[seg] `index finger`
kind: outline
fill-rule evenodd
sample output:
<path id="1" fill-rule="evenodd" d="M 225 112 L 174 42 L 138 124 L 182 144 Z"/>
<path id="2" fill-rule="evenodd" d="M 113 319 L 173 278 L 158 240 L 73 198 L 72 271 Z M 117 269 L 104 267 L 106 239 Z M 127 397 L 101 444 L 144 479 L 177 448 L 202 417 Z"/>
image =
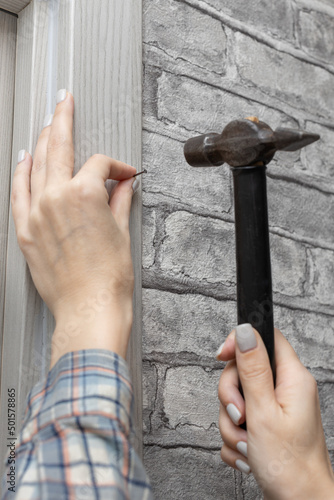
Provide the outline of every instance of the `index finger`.
<path id="1" fill-rule="evenodd" d="M 100 177 L 103 183 L 110 179 L 119 181 L 128 179 L 132 177 L 137 173 L 136 168 L 127 164 L 104 155 L 96 154 L 90 158 L 76 175 L 76 177 L 85 177 L 93 175 Z"/>
<path id="2" fill-rule="evenodd" d="M 228 361 L 234 359 L 236 355 L 235 354 L 235 329 L 233 329 L 226 339 L 224 343 L 219 347 L 216 353 L 216 356 L 217 360 L 222 361 Z"/>
<path id="3" fill-rule="evenodd" d="M 305 368 L 298 356 L 291 345 L 279 329 L 275 328 L 275 351 L 276 373 L 276 386 L 280 385 L 283 382 L 290 380 L 294 382 L 296 381 L 296 370 L 303 371 Z"/>

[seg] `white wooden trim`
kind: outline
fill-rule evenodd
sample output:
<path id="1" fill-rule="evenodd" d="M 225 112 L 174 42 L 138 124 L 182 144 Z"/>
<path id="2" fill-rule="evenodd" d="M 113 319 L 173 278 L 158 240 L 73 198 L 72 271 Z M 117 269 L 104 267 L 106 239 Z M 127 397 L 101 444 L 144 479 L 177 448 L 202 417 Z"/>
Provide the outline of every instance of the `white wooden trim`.
<path id="1" fill-rule="evenodd" d="M 16 392 L 16 430 L 19 431 L 26 396 L 33 384 L 37 382 L 42 375 L 43 344 L 38 323 L 38 314 L 41 307 L 41 302 L 33 284 L 23 256 L 18 246 L 12 217 L 10 214 L 8 237 L 8 253 L 6 275 L 4 326 L 3 335 L 3 352 L 1 368 L 1 400 L 0 433 L 2 437 L 0 445 L 0 453 L 3 458 L 6 452 L 7 422 L 7 389 L 14 387 Z M 12 168 L 12 176 L 17 162 L 17 154 L 20 149 L 33 150 L 42 126 L 46 103 L 46 62 L 48 26 L 42 3 L 38 2 L 29 5 L 20 15 L 18 20 L 16 73 Z"/>
<path id="2" fill-rule="evenodd" d="M 135 166 L 137 170 L 141 169 L 142 121 L 142 0 L 80 0 L 68 3 L 61 1 L 59 9 L 58 34 L 59 45 L 58 52 L 58 87 L 70 90 L 75 98 L 75 173 L 91 155 L 98 152 L 119 159 Z M 141 302 L 141 264 L 142 214 L 141 191 L 135 195 L 131 213 L 130 228 L 136 285 L 134 296 L 134 321 L 128 356 L 135 394 L 135 412 L 134 425 L 136 433 L 135 446 L 140 455 L 142 451 L 142 383 L 141 328 L 142 323 Z"/>
<path id="3" fill-rule="evenodd" d="M 18 13 L 26 7 L 31 1 L 32 0 L 0 0 L 0 8 L 4 9 L 10 12 L 16 13 L 17 14 Z"/>
<path id="4" fill-rule="evenodd" d="M 12 151 L 12 145 L 14 98 L 15 66 L 17 18 L 5 13 L 0 12 L 0 59 L 1 63 L 0 78 L 0 115 L 2 123 L 0 138 L 0 149 L 1 153 L 0 158 L 0 360 L 2 349 L 2 340 L 4 309 L 4 301 L 6 268 L 7 238 L 9 209 L 10 191 L 10 171 Z"/>
<path id="5" fill-rule="evenodd" d="M 122 160 L 141 168 L 141 101 L 142 49 L 141 18 L 142 0 L 53 0 L 59 9 L 58 28 L 57 72 L 58 88 L 66 88 L 72 92 L 76 101 L 74 134 L 76 159 L 75 173 L 92 154 L 99 152 Z M 13 221 L 10 217 L 8 241 L 7 279 L 5 297 L 4 331 L 1 387 L 4 395 L 9 387 L 15 387 L 17 394 L 17 431 L 19 431 L 27 393 L 36 381 L 45 375 L 48 365 L 44 360 L 48 358 L 50 340 L 54 327 L 54 321 L 37 294 L 30 277 L 29 271 L 17 244 Z M 18 25 L 12 174 L 16 166 L 17 151 L 24 148 L 33 152 L 48 106 L 46 88 L 53 88 L 48 79 L 48 60 L 50 52 L 48 48 L 49 13 L 46 2 L 35 0 L 19 14 Z M 135 411 L 136 449 L 141 454 L 142 432 L 141 355 L 141 192 L 135 195 L 131 217 L 132 248 L 136 281 L 134 301 L 134 324 L 128 358 L 133 379 L 136 404 Z M 6 437 L 6 399 L 1 398 L 0 435 Z M 0 452 L 4 457 L 6 442 L 2 440 Z"/>

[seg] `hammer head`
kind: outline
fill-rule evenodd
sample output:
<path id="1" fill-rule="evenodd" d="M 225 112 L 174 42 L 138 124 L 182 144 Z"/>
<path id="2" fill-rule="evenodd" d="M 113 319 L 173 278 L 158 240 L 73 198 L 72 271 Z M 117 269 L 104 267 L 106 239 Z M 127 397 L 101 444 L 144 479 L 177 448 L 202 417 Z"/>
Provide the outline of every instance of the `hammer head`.
<path id="1" fill-rule="evenodd" d="M 321 136 L 309 132 L 283 128 L 279 128 L 274 131 L 265 123 L 254 118 L 233 121 L 226 126 L 221 134 L 211 133 L 199 136 L 188 140 L 184 147 L 184 152 L 186 160 L 190 165 L 195 167 L 210 166 L 218 166 L 226 163 L 233 167 L 249 166 L 259 164 L 267 165 L 273 158 L 276 152 L 280 150 L 285 151 L 295 151 L 318 140 Z"/>

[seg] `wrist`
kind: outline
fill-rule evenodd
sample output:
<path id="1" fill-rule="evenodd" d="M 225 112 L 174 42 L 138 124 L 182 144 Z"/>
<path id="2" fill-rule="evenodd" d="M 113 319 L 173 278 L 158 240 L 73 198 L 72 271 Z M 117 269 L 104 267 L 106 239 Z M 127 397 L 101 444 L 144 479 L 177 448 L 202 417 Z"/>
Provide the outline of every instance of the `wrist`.
<path id="1" fill-rule="evenodd" d="M 330 478 L 325 482 L 324 483 L 320 492 L 319 490 L 318 496 L 313 498 L 316 498 L 320 500 L 330 500 L 334 499 L 334 480 Z"/>
<path id="2" fill-rule="evenodd" d="M 334 481 L 330 478 L 324 478 L 320 481 L 312 475 L 310 475 L 309 480 L 300 484 L 297 479 L 292 486 L 285 485 L 284 492 L 278 492 L 273 496 L 264 496 L 264 500 L 330 500 L 334 499 Z"/>
<path id="3" fill-rule="evenodd" d="M 61 356 L 69 352 L 86 349 L 106 349 L 117 353 L 125 359 L 132 326 L 133 316 L 133 306 L 132 297 L 120 300 L 114 297 L 110 300 L 107 300 L 109 296 L 106 293 L 104 300 L 101 294 L 98 301 L 93 301 L 89 298 L 80 302 L 78 306 L 72 303 L 58 311 L 55 317 L 56 321 L 56 327 L 52 337 L 51 346 L 51 369 Z"/>
<path id="4" fill-rule="evenodd" d="M 316 466 L 311 467 L 308 474 L 308 478 L 303 484 L 302 491 L 300 495 L 294 498 L 302 500 L 330 500 L 334 498 L 334 482 L 333 478 L 328 469 L 323 466 L 318 467 Z"/>

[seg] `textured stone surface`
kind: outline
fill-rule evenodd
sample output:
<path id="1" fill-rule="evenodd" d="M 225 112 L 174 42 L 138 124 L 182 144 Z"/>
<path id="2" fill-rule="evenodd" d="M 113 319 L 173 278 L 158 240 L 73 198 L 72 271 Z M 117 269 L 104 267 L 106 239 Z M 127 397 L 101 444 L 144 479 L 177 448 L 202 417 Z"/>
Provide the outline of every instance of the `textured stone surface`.
<path id="1" fill-rule="evenodd" d="M 313 64 L 308 64 L 285 53 L 277 51 L 237 32 L 235 36 L 236 50 L 236 61 L 240 76 L 247 85 L 251 82 L 254 86 L 258 86 L 278 100 L 287 100 L 293 107 L 305 109 L 310 108 L 315 113 L 319 112 L 327 117 L 331 115 L 333 96 L 331 86 L 333 76 L 326 70 Z M 256 64 L 254 64 L 253 54 L 256 54 Z M 315 84 L 318 88 L 315 93 Z"/>
<path id="2" fill-rule="evenodd" d="M 326 370 L 333 370 L 334 334 L 333 336 L 334 326 L 334 317 L 331 316 L 301 311 L 296 311 L 286 308 L 274 306 L 274 310 L 275 326 L 280 329 L 289 341 L 297 353 L 303 364 L 312 370 L 319 368 Z"/>
<path id="3" fill-rule="evenodd" d="M 334 252 L 321 249 L 312 249 L 310 252 L 310 256 L 312 268 L 312 278 L 311 289 L 316 300 L 324 304 L 334 305 Z"/>
<path id="4" fill-rule="evenodd" d="M 227 123 L 236 118 L 255 115 L 274 128 L 280 126 L 305 128 L 321 135 L 321 141 L 294 153 L 281 152 L 267 169 L 275 325 L 282 330 L 302 361 L 317 379 L 324 427 L 331 458 L 334 464 L 333 390 L 334 326 L 333 300 L 334 294 L 334 221 L 333 102 L 334 97 L 333 54 L 333 0 L 282 0 L 278 2 L 259 0 L 248 3 L 244 0 L 144 0 L 144 109 L 143 162 L 148 171 L 143 181 L 143 283 L 144 433 L 145 464 L 151 479 L 156 499 L 259 500 L 263 497 L 252 475 L 247 477 L 223 465 L 219 455 L 221 439 L 217 424 L 218 407 L 217 384 L 224 364 L 215 361 L 215 352 L 236 323 L 233 192 L 229 167 L 194 169 L 187 165 L 183 156 L 183 145 L 186 138 L 209 131 L 220 132 Z"/>
<path id="5" fill-rule="evenodd" d="M 308 148 L 301 151 L 301 156 L 302 164 L 306 171 L 311 174 L 325 177 L 329 179 L 334 179 L 334 161 L 331 161 L 334 157 L 333 129 L 312 123 L 307 123 L 307 129 L 311 132 L 316 133 L 320 135 L 321 139 Z"/>
<path id="6" fill-rule="evenodd" d="M 164 406 L 164 411 L 165 415 L 168 419 L 169 426 L 173 428 L 184 425 L 192 425 L 204 428 L 205 430 L 209 429 L 211 425 L 217 423 L 219 414 L 219 405 L 217 391 L 220 373 L 216 371 L 210 372 L 206 372 L 202 367 L 192 366 L 187 367 L 171 368 L 167 371 L 165 381 Z"/>
<path id="7" fill-rule="evenodd" d="M 268 201 L 270 216 L 270 225 L 276 227 L 283 229 L 294 235 L 298 235 L 305 238 L 313 238 L 320 243 L 334 243 L 334 237 L 333 225 L 334 211 L 333 194 L 325 193 L 317 189 L 313 189 L 307 186 L 292 182 L 270 178 L 268 180 L 268 190 L 270 194 Z"/>
<path id="8" fill-rule="evenodd" d="M 322 383 L 318 385 L 320 402 L 322 410 L 322 422 L 324 427 L 327 444 L 330 448 L 330 441 L 334 434 L 334 423 L 333 418 L 334 406 L 333 391 L 333 387 L 331 383 Z M 333 448 L 330 449 L 333 450 Z"/>
<path id="9" fill-rule="evenodd" d="M 189 278 L 209 284 L 219 284 L 222 280 L 226 284 L 235 282 L 234 228 L 233 224 L 208 218 L 201 217 L 184 212 L 175 212 L 166 219 L 166 237 L 162 246 L 161 259 L 161 269 L 182 279 Z"/>
<path id="10" fill-rule="evenodd" d="M 149 433 L 151 429 L 151 425 L 150 418 L 155 406 L 156 393 L 157 387 L 157 371 L 155 365 L 151 363 L 143 363 L 143 416 L 144 432 Z"/>
<path id="11" fill-rule="evenodd" d="M 143 255 L 142 259 L 143 267 L 147 268 L 151 267 L 154 263 L 155 257 L 155 248 L 154 241 L 156 225 L 156 216 L 155 212 L 143 206 Z"/>
<path id="12" fill-rule="evenodd" d="M 218 301 L 212 298 L 201 295 L 189 294 L 182 295 L 156 290 L 143 290 L 143 300 L 144 304 L 143 313 L 144 341 L 143 348 L 144 354 L 155 353 L 190 353 L 204 359 L 209 358 L 214 359 L 215 352 L 235 325 L 236 319 L 236 303 L 232 301 Z"/>
<path id="13" fill-rule="evenodd" d="M 236 95 L 232 92 L 205 84 L 183 75 L 181 76 L 163 72 L 158 79 L 158 92 L 157 115 L 159 120 L 166 120 L 177 125 L 178 127 L 203 134 L 203 130 L 221 132 L 225 125 L 236 118 L 242 118 L 248 116 L 256 115 L 264 121 L 270 122 L 270 126 L 274 128 L 283 124 L 287 124 L 287 117 L 273 109 L 269 109 L 262 105 Z"/>
<path id="14" fill-rule="evenodd" d="M 219 499 L 228 500 L 235 498 L 234 474 L 232 470 L 222 464 L 219 452 L 215 452 L 189 448 L 163 449 L 156 446 L 145 448 L 145 453 L 144 462 L 150 474 L 150 478 L 153 484 L 154 497 L 157 499 L 166 499 L 170 500 L 175 499 L 192 500 L 196 499 L 215 500 Z"/>
<path id="15" fill-rule="evenodd" d="M 304 50 L 320 60 L 324 60 L 331 64 L 333 63 L 334 49 L 334 33 L 333 28 L 334 22 L 334 18 L 327 15 L 326 14 L 313 11 L 310 12 L 306 11 L 300 11 L 298 21 L 298 33 L 301 46 Z"/>
<path id="16" fill-rule="evenodd" d="M 295 296 L 302 295 L 304 290 L 304 285 L 306 278 L 306 248 L 291 239 L 282 237 L 272 233 L 270 236 L 272 271 L 273 290 L 288 296 Z"/>
<path id="17" fill-rule="evenodd" d="M 147 28 L 145 42 L 158 47 L 176 59 L 183 58 L 195 65 L 204 67 L 219 74 L 224 74 L 226 65 L 226 37 L 221 23 L 215 19 L 208 16 L 203 16 L 202 13 L 186 4 L 175 1 L 172 2 L 164 0 L 152 0 L 146 4 L 146 8 L 144 12 L 144 22 Z"/>
<path id="18" fill-rule="evenodd" d="M 149 172 L 144 181 L 143 186 L 144 192 L 150 194 L 150 198 L 154 200 L 158 198 L 168 201 L 176 206 L 183 206 L 194 211 L 202 210 L 219 213 L 230 212 L 232 203 L 230 188 L 231 179 L 228 167 L 216 169 L 193 169 L 185 161 L 183 153 L 183 143 L 152 133 L 144 132 L 144 165 Z"/>
<path id="19" fill-rule="evenodd" d="M 247 25 L 254 26 L 277 37 L 293 39 L 293 17 L 291 7 L 291 3 L 287 0 L 282 0 L 279 2 L 273 2 L 270 0 L 257 0 L 248 4 L 246 8 L 244 2 L 232 0 L 208 0 L 207 4 L 212 6 L 222 13 L 244 22 Z"/>

